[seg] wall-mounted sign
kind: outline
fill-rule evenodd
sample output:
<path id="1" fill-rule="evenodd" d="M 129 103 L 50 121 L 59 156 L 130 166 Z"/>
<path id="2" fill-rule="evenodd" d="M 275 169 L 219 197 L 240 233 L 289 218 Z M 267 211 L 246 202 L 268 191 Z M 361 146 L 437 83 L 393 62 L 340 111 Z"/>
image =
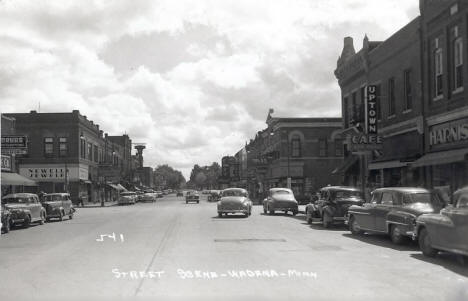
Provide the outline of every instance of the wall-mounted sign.
<path id="1" fill-rule="evenodd" d="M 433 126 L 429 130 L 429 144 L 431 148 L 438 145 L 455 144 L 468 140 L 468 118 L 467 118 L 454 121 Z"/>
<path id="2" fill-rule="evenodd" d="M 372 135 L 377 135 L 377 117 L 378 117 L 377 113 L 378 107 L 377 108 L 378 95 L 377 86 L 373 85 L 368 85 L 365 89 L 365 97 L 366 101 L 365 110 L 366 115 L 365 116 L 365 123 L 366 127 L 365 130 L 367 134 Z"/>
<path id="3" fill-rule="evenodd" d="M 27 148 L 27 136 L 21 135 L 9 136 L 11 135 L 4 135 L 6 136 L 1 136 L 1 145 L 2 149 L 5 148 Z"/>
<path id="4" fill-rule="evenodd" d="M 383 138 L 382 136 L 374 135 L 353 135 L 349 137 L 350 142 L 349 140 L 350 151 L 355 152 L 366 151 L 381 150 L 383 147 Z"/>
<path id="5" fill-rule="evenodd" d="M 43 164 L 31 165 L 20 165 L 19 170 L 19 174 L 39 182 L 60 182 L 66 179 L 69 181 L 88 180 L 88 166 L 84 165 L 72 164 L 65 166 L 65 164 Z"/>
<path id="6" fill-rule="evenodd" d="M 26 155 L 28 153 L 27 149 L 21 149 L 9 148 L 11 149 L 6 148 L 2 148 L 1 150 L 1 154 L 4 155 Z"/>
<path id="7" fill-rule="evenodd" d="M 11 171 L 11 157 L 6 155 L 1 155 L 1 171 Z"/>

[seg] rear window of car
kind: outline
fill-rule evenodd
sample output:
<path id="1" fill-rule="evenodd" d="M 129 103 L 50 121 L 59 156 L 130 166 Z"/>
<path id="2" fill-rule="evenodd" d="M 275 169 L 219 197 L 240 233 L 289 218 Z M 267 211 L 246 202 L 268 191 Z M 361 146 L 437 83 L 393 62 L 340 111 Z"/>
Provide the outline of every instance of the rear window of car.
<path id="1" fill-rule="evenodd" d="M 29 202 L 29 198 L 27 197 L 12 197 L 8 198 L 3 198 L 2 201 L 4 203 L 14 204 L 15 203 L 27 203 Z"/>
<path id="2" fill-rule="evenodd" d="M 47 201 L 60 201 L 64 198 L 60 195 L 46 195 L 45 197 L 44 195 L 44 200 Z"/>
<path id="3" fill-rule="evenodd" d="M 362 197 L 362 193 L 359 191 L 336 191 L 335 193 L 335 197 L 338 198 L 345 198 L 356 197 L 360 198 Z"/>
<path id="4" fill-rule="evenodd" d="M 246 193 L 244 191 L 240 190 L 226 190 L 224 191 L 223 191 L 222 195 L 223 197 L 230 196 L 240 196 L 245 197 L 246 195 Z"/>
<path id="5" fill-rule="evenodd" d="M 441 202 L 436 193 L 410 193 L 405 195 L 402 202 L 407 203 L 421 203 L 436 204 L 441 203 Z"/>

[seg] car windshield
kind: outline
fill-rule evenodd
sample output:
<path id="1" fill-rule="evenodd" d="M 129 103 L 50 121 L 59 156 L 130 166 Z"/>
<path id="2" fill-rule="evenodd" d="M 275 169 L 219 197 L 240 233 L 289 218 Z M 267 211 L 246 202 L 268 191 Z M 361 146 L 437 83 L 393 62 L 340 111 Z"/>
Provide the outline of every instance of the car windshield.
<path id="1" fill-rule="evenodd" d="M 130 196 L 137 195 L 133 192 L 123 192 L 119 195 L 124 196 Z"/>
<path id="2" fill-rule="evenodd" d="M 433 204 L 440 203 L 439 199 L 435 193 L 423 192 L 425 193 L 410 193 L 405 195 L 404 199 L 404 203 L 424 203 Z"/>
<path id="3" fill-rule="evenodd" d="M 335 197 L 338 198 L 348 198 L 355 197 L 360 198 L 362 197 L 362 193 L 359 191 L 339 191 L 335 192 Z"/>
<path id="4" fill-rule="evenodd" d="M 28 197 L 9 197 L 11 198 L 6 198 L 2 199 L 2 202 L 6 204 L 13 204 L 28 203 Z"/>
<path id="5" fill-rule="evenodd" d="M 44 201 L 48 202 L 53 201 L 61 201 L 63 197 L 60 195 L 48 195 L 44 196 Z"/>
<path id="6" fill-rule="evenodd" d="M 273 191 L 272 194 L 275 195 L 279 194 L 282 195 L 288 195 L 293 193 L 287 190 L 275 190 L 277 191 Z"/>
<path id="7" fill-rule="evenodd" d="M 244 191 L 240 190 L 224 190 L 222 194 L 223 197 L 232 196 L 236 196 L 245 197 L 246 195 L 246 193 Z"/>

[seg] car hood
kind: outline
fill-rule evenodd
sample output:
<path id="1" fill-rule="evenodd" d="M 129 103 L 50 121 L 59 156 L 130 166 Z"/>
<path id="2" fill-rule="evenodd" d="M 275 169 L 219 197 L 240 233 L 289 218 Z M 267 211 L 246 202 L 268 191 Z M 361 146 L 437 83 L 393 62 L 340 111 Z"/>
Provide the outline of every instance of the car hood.
<path id="1" fill-rule="evenodd" d="M 222 197 L 220 200 L 221 204 L 237 203 L 241 203 L 245 201 L 246 199 L 246 197 L 241 197 L 232 196 L 228 197 Z"/>
<path id="2" fill-rule="evenodd" d="M 296 201 L 293 195 L 289 194 L 285 194 L 281 195 L 273 195 L 272 198 L 275 201 L 280 201 L 282 202 L 287 201 L 292 202 L 296 202 Z"/>
<path id="3" fill-rule="evenodd" d="M 4 205 L 6 209 L 24 209 L 28 208 L 28 205 L 24 204 L 6 204 Z"/>
<path id="4" fill-rule="evenodd" d="M 432 213 L 436 212 L 436 210 L 433 205 L 426 203 L 413 203 L 409 204 L 406 204 L 401 208 L 408 212 L 412 214 L 417 216 L 423 214 L 428 213 Z"/>

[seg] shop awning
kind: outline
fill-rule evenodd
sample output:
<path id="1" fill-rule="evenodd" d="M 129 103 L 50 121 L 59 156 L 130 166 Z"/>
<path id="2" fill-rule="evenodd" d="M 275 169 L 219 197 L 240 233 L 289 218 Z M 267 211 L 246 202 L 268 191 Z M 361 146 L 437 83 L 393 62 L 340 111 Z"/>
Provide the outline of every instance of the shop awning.
<path id="1" fill-rule="evenodd" d="M 452 163 L 466 160 L 466 156 L 468 153 L 468 149 L 457 149 L 453 150 L 431 153 L 427 154 L 423 156 L 419 159 L 410 165 L 412 167 L 418 167 L 434 165 L 439 165 Z"/>
<path id="2" fill-rule="evenodd" d="M 1 173 L 1 185 L 23 186 L 38 186 L 36 182 L 23 176 L 16 173 L 2 172 Z"/>
<path id="3" fill-rule="evenodd" d="M 406 166 L 411 162 L 402 162 L 399 160 L 393 160 L 389 161 L 386 161 L 369 163 L 368 168 L 370 170 L 376 170 L 393 168 L 397 168 Z"/>
<path id="4" fill-rule="evenodd" d="M 119 187 L 118 186 L 114 184 L 108 183 L 107 185 L 116 190 L 119 190 Z"/>
<path id="5" fill-rule="evenodd" d="M 359 157 L 357 156 L 351 155 L 343 162 L 341 166 L 337 167 L 336 169 L 332 171 L 332 174 L 343 174 L 359 160 Z"/>
<path id="6" fill-rule="evenodd" d="M 123 186 L 120 184 L 115 185 L 117 186 L 119 191 L 127 191 L 127 189 Z"/>

